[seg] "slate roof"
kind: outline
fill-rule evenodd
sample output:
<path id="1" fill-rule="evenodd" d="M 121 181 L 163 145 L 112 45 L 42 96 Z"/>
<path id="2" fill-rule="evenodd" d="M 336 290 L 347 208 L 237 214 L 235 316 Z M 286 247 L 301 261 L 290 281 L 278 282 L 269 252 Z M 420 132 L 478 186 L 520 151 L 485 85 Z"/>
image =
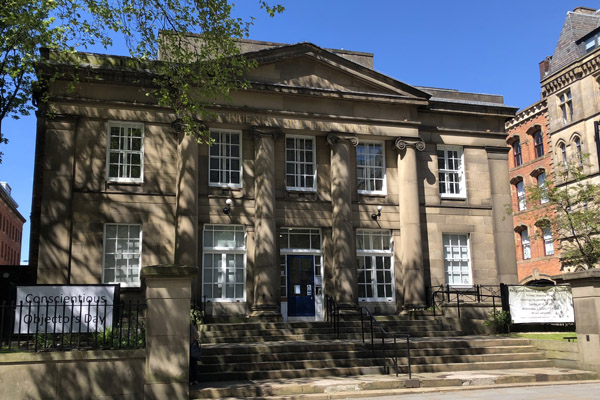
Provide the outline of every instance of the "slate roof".
<path id="1" fill-rule="evenodd" d="M 600 11 L 582 7 L 578 7 L 568 12 L 554 52 L 550 62 L 550 66 L 548 74 L 551 75 L 578 59 L 585 54 L 585 49 L 583 45 L 575 42 L 593 30 L 600 26 Z"/>

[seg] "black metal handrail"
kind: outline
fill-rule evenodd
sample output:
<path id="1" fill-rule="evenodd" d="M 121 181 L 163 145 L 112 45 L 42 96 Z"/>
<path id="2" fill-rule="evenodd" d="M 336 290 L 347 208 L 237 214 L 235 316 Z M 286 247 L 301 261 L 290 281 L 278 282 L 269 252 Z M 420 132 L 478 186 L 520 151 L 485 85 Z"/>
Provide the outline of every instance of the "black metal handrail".
<path id="1" fill-rule="evenodd" d="M 327 322 L 331 323 L 331 324 L 338 339 L 340 338 L 340 306 L 331 296 L 327 295 L 325 296 L 326 302 L 326 311 L 327 309 L 326 316 Z"/>
<path id="2" fill-rule="evenodd" d="M 387 360 L 386 354 L 385 339 L 388 335 L 392 335 L 394 340 L 394 356 L 392 357 L 397 377 L 399 375 L 397 338 L 401 337 L 406 339 L 407 347 L 408 375 L 410 380 L 412 376 L 411 369 L 410 340 L 410 334 L 394 333 L 388 333 L 366 307 L 359 307 L 358 309 L 360 314 L 361 322 L 361 328 L 362 342 L 365 343 L 363 310 L 364 310 L 369 318 L 370 323 L 371 351 L 372 357 L 375 358 L 375 345 L 374 324 L 380 331 L 382 343 L 382 365 L 384 373 L 388 373 L 386 358 Z"/>
<path id="3" fill-rule="evenodd" d="M 451 304 L 455 302 L 459 319 L 461 316 L 461 304 L 475 304 L 487 302 L 491 300 L 494 311 L 496 311 L 496 300 L 501 304 L 502 299 L 501 292 L 501 286 L 497 285 L 478 285 L 468 288 L 458 288 L 447 285 L 431 286 L 431 305 L 433 309 L 433 315 L 436 316 L 437 310 L 444 304 Z"/>

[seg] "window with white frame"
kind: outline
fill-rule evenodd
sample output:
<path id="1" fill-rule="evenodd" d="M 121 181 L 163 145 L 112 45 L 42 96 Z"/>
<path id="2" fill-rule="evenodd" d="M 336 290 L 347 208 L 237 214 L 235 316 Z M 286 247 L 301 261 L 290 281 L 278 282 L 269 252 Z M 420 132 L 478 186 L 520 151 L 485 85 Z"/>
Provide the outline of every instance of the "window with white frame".
<path id="1" fill-rule="evenodd" d="M 317 287 L 322 288 L 321 269 L 322 271 L 322 252 L 321 248 L 322 244 L 321 233 L 320 229 L 316 228 L 281 228 L 279 237 L 280 259 L 280 276 L 281 298 L 287 297 L 287 256 L 297 254 L 312 255 L 314 262 L 315 284 L 315 289 L 317 292 Z"/>
<path id="2" fill-rule="evenodd" d="M 203 233 L 203 294 L 212 301 L 230 301 L 245 300 L 246 249 L 246 240 L 245 227 L 241 225 L 205 225 Z"/>
<path id="3" fill-rule="evenodd" d="M 545 227 L 541 229 L 543 230 L 542 231 L 544 243 L 545 255 L 554 255 L 554 248 L 553 241 L 552 232 L 550 227 Z"/>
<path id="4" fill-rule="evenodd" d="M 559 106 L 561 111 L 563 123 L 564 124 L 570 123 L 573 119 L 573 111 L 571 91 L 567 90 L 559 95 Z"/>
<path id="5" fill-rule="evenodd" d="M 576 148 L 576 154 L 578 166 L 581 167 L 583 166 L 583 158 L 582 149 L 581 140 L 577 135 L 574 139 L 574 141 Z"/>
<path id="6" fill-rule="evenodd" d="M 386 189 L 385 180 L 385 155 L 383 142 L 363 142 L 358 144 L 356 148 L 357 164 L 357 189 L 359 193 L 385 194 Z"/>
<path id="7" fill-rule="evenodd" d="M 299 136 L 288 136 L 286 139 L 286 189 L 291 190 L 312 191 L 316 191 L 316 169 L 315 140 L 313 137 Z"/>
<path id="8" fill-rule="evenodd" d="M 359 229 L 356 233 L 356 240 L 358 275 L 358 294 L 359 300 L 366 301 L 392 301 L 394 297 L 393 245 L 391 231 L 387 230 L 365 230 Z"/>
<path id="9" fill-rule="evenodd" d="M 517 139 L 512 145 L 513 149 L 513 153 L 514 165 L 516 167 L 522 165 L 522 151 L 521 147 L 520 140 Z"/>
<path id="10" fill-rule="evenodd" d="M 564 143 L 559 144 L 559 146 L 560 151 L 563 169 L 564 170 L 566 171 L 568 168 L 568 161 L 566 151 L 566 147 Z"/>
<path id="11" fill-rule="evenodd" d="M 528 229 L 526 228 L 520 232 L 521 239 L 521 243 L 523 259 L 526 260 L 531 258 L 530 240 L 529 238 Z"/>
<path id="12" fill-rule="evenodd" d="M 107 167 L 106 177 L 108 181 L 131 183 L 139 183 L 143 181 L 143 165 L 144 151 L 143 147 L 144 137 L 144 125 L 140 123 L 110 121 L 108 124 L 108 137 L 106 161 Z"/>
<path id="13" fill-rule="evenodd" d="M 517 190 L 517 194 L 519 210 L 521 211 L 526 209 L 526 194 L 525 189 L 524 182 L 525 181 L 521 180 L 517 182 L 516 186 Z"/>
<path id="14" fill-rule="evenodd" d="M 541 130 L 537 130 L 533 135 L 534 140 L 534 144 L 535 154 L 536 158 L 544 155 L 543 137 L 542 132 Z"/>
<path id="15" fill-rule="evenodd" d="M 462 198 L 466 197 L 465 178 L 463 155 L 463 149 L 460 147 L 438 146 L 437 150 L 438 164 L 439 190 L 442 198 Z"/>
<path id="16" fill-rule="evenodd" d="M 469 234 L 443 234 L 444 260 L 444 264 L 447 284 L 453 286 L 472 286 L 472 277 L 470 253 L 469 242 Z"/>
<path id="17" fill-rule="evenodd" d="M 209 185 L 212 186 L 240 188 L 242 185 L 241 140 L 241 132 L 239 131 L 210 129 L 210 136 L 213 143 L 209 149 Z"/>
<path id="18" fill-rule="evenodd" d="M 142 235 L 142 227 L 138 224 L 111 224 L 104 224 L 103 263 L 103 270 L 102 283 L 119 283 L 123 286 L 128 287 L 133 287 L 140 286 L 141 253 Z"/>
<path id="19" fill-rule="evenodd" d="M 538 187 L 541 192 L 541 198 L 540 200 L 541 204 L 545 204 L 549 201 L 548 194 L 548 189 L 546 183 L 546 174 L 545 172 L 541 172 L 536 176 Z"/>

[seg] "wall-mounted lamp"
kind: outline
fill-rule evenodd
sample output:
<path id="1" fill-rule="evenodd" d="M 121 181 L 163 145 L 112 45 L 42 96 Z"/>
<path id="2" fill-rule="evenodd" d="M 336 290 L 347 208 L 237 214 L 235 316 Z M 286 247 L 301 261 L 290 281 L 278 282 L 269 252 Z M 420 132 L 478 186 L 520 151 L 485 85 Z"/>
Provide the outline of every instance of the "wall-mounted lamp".
<path id="1" fill-rule="evenodd" d="M 377 207 L 377 213 L 375 213 L 371 214 L 371 218 L 373 221 L 377 221 L 378 218 L 381 217 L 381 213 L 382 207 L 381 205 Z"/>
<path id="2" fill-rule="evenodd" d="M 222 210 L 224 214 L 228 215 L 230 214 L 232 201 L 230 198 L 228 198 L 225 203 L 226 203 L 226 207 L 222 208 L 224 209 Z"/>

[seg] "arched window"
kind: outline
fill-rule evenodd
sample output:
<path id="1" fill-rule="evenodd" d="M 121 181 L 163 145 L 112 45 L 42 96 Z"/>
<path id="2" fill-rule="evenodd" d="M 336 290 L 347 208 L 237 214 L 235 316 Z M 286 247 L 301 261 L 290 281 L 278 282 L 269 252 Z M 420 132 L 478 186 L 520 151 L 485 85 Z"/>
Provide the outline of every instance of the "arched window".
<path id="1" fill-rule="evenodd" d="M 513 148 L 514 164 L 515 167 L 522 165 L 522 156 L 521 149 L 520 140 L 517 139 L 513 144 Z"/>
<path id="2" fill-rule="evenodd" d="M 518 203 L 519 212 L 526 209 L 526 195 L 525 191 L 524 182 L 525 181 L 521 180 L 516 183 L 516 184 Z"/>
<path id="3" fill-rule="evenodd" d="M 583 159 L 581 143 L 581 140 L 577 135 L 574 139 L 575 144 L 576 148 L 576 151 L 578 166 L 583 166 Z"/>
<path id="4" fill-rule="evenodd" d="M 558 147 L 559 147 L 561 156 L 561 158 L 563 169 L 564 170 L 566 171 L 568 168 L 568 164 L 566 151 L 566 147 L 564 143 L 560 143 Z"/>
<path id="5" fill-rule="evenodd" d="M 528 231 L 527 227 L 520 232 L 521 240 L 522 251 L 523 259 L 526 260 L 531 258 L 530 240 L 529 238 Z"/>
<path id="6" fill-rule="evenodd" d="M 536 158 L 540 157 L 544 155 L 543 136 L 541 130 L 537 130 L 533 135 L 534 140 L 535 156 Z"/>

